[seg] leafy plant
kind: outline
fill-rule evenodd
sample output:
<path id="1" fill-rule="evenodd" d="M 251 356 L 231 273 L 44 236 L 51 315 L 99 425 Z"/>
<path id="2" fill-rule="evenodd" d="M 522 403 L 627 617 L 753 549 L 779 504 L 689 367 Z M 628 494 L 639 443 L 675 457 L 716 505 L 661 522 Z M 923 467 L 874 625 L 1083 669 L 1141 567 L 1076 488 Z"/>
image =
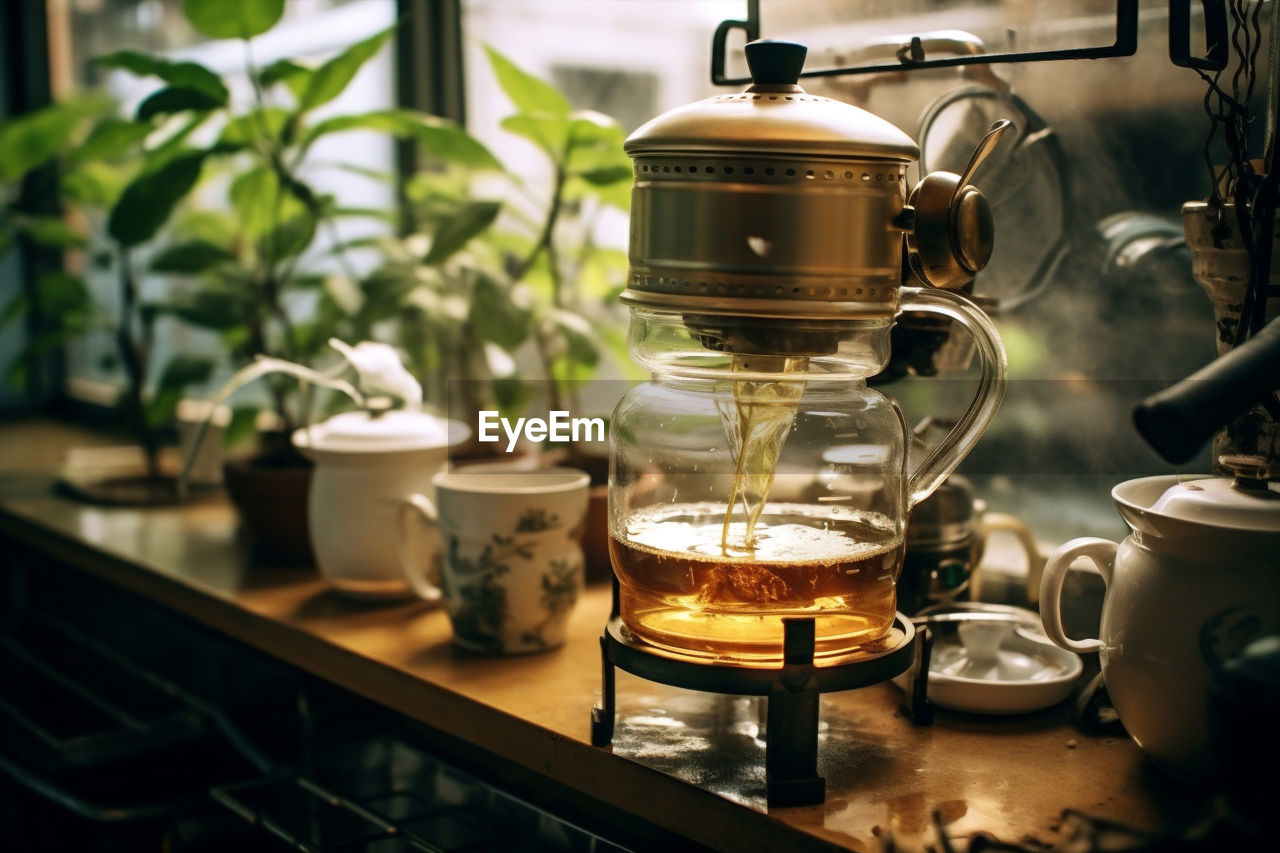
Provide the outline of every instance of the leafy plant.
<path id="1" fill-rule="evenodd" d="M 531 142 L 544 159 L 551 183 L 545 188 L 527 179 L 528 168 L 504 168 L 486 162 L 484 176 L 465 164 L 438 165 L 411 178 L 406 188 L 412 223 L 408 237 L 384 245 L 384 265 L 364 284 L 369 304 L 402 305 L 401 339 L 434 400 L 444 399 L 449 381 L 466 414 L 485 408 L 516 409 L 529 403 L 532 379 L 547 380 L 549 409 L 576 409 L 575 386 L 595 371 L 605 350 L 626 353 L 619 322 L 605 310 L 626 275 L 626 253 L 597 245 L 592 232 L 606 208 L 628 209 L 632 169 L 622 146 L 625 134 L 615 120 L 598 112 L 573 109 L 564 95 L 490 47 L 486 50 L 494 75 L 516 110 L 502 121 L 502 128 Z"/>
<path id="2" fill-rule="evenodd" d="M 378 325 L 393 318 L 393 306 L 365 300 L 360 293 L 361 276 L 337 237 L 337 222 L 348 217 L 392 218 L 391 211 L 347 209 L 308 179 L 315 143 L 328 136 L 354 130 L 368 130 L 415 141 L 442 160 L 482 169 L 495 162 L 487 150 L 453 123 L 411 110 L 393 109 L 317 118 L 314 111 L 339 97 L 365 63 L 377 54 L 393 33 L 389 28 L 356 43 L 313 69 L 292 58 L 279 60 L 262 69 L 254 63 L 249 40 L 267 20 L 254 3 L 244 2 L 236 33 L 245 40 L 246 70 L 252 84 L 252 102 L 246 110 L 229 114 L 216 148 L 224 154 L 230 212 L 219 216 L 205 209 L 176 225 L 177 241 L 152 261 L 154 272 L 195 278 L 196 286 L 184 296 L 156 308 L 220 336 L 235 366 L 266 356 L 303 364 L 315 362 L 331 338 L 372 340 Z M 274 409 L 286 435 L 301 418 L 295 384 L 277 381 L 270 385 Z M 319 274 L 308 267 L 305 257 L 325 238 L 334 244 L 340 272 Z M 210 23 L 209 35 L 230 31 L 231 24 L 218 18 L 205 22 L 205 4 L 187 3 L 187 13 L 198 27 Z"/>
<path id="3" fill-rule="evenodd" d="M 212 365 L 195 359 L 177 356 L 164 367 L 152 395 L 147 393 L 147 369 L 153 333 L 153 317 L 140 309 L 134 252 L 158 234 L 176 206 L 196 182 L 209 152 L 185 149 L 181 142 L 202 119 L 197 115 L 175 129 L 166 122 L 170 107 L 141 106 L 134 120 L 103 114 L 108 103 L 98 98 L 83 98 L 52 106 L 13 121 L 0 130 L 0 172 L 6 185 L 23 187 L 5 209 L 10 232 L 44 248 L 93 250 L 96 264 L 115 270 L 120 301 L 112 309 L 94 304 L 82 275 L 83 257 L 71 257 L 64 266 L 46 269 L 6 307 L 2 318 L 8 323 L 27 315 L 37 330 L 7 375 L 12 384 L 22 384 L 32 363 L 69 340 L 98 328 L 112 332 L 116 352 L 128 382 L 119 402 L 146 454 L 149 474 L 156 476 L 159 427 L 168 422 L 185 385 L 207 379 Z M 191 75 L 185 65 L 168 64 L 151 69 L 161 75 Z M 28 215 L 28 203 L 43 206 L 42 215 Z"/>
<path id="4" fill-rule="evenodd" d="M 315 111 L 336 99 L 393 35 L 390 28 L 356 43 L 315 67 L 287 58 L 260 68 L 253 58 L 253 39 L 273 28 L 283 15 L 284 0 L 185 0 L 184 11 L 191 24 L 206 37 L 241 39 L 252 96 L 248 105 L 233 104 L 229 81 L 202 65 L 124 49 L 95 59 L 97 66 L 161 81 L 161 87 L 144 99 L 131 119 L 104 114 L 100 99 L 92 111 L 76 102 L 59 105 L 0 127 L 0 179 L 7 185 L 30 184 L 42 166 L 57 158 L 60 177 L 43 195 L 56 195 L 65 211 L 77 213 L 78 228 L 69 227 L 61 215 L 30 216 L 7 204 L 0 244 L 11 235 L 60 247 L 104 247 L 98 254 L 116 269 L 118 301 L 112 312 L 95 309 L 80 276 L 54 269 L 6 308 L 1 318 L 9 322 L 31 311 L 58 318 L 56 327 L 32 339 L 28 355 L 55 347 L 95 327 L 110 326 L 128 383 L 121 400 L 154 475 L 160 438 L 186 388 L 213 375 L 215 360 L 178 353 L 161 368 L 152 364 L 154 327 L 161 318 L 208 330 L 220 339 L 232 368 L 265 356 L 308 364 L 323 351 L 330 338 L 370 340 L 374 327 L 392 316 L 392 306 L 360 298 L 359 276 L 342 245 L 336 250 L 341 273 L 321 275 L 307 265 L 319 237 L 336 242 L 335 224 L 344 217 L 391 217 L 388 211 L 347 210 L 307 178 L 317 141 L 350 130 L 368 130 L 417 141 L 441 161 L 472 169 L 497 168 L 488 151 L 453 123 L 414 111 L 395 109 L 319 118 Z M 274 407 L 285 430 L 299 419 L 295 385 L 282 381 L 270 386 Z M 174 280 L 165 300 L 142 302 L 137 284 L 144 271 Z M 208 205 L 206 197 L 219 180 L 226 181 L 226 204 Z"/>
<path id="5" fill-rule="evenodd" d="M 57 255 L 61 250 L 83 248 L 85 236 L 65 221 L 56 200 L 58 175 L 48 164 L 75 147 L 84 134 L 86 125 L 110 109 L 110 103 L 101 98 L 79 98 L 38 110 L 0 125 L 0 258 L 18 246 L 24 246 L 33 254 Z M 45 353 L 60 346 L 67 337 L 85 332 L 98 322 L 83 280 L 60 269 L 55 262 L 38 264 L 36 275 L 24 281 L 21 289 L 0 313 L 0 330 L 25 319 L 28 333 L 25 349 L 7 368 L 6 377 L 11 386 L 23 387 Z M 99 151 L 104 136 L 98 135 Z"/>

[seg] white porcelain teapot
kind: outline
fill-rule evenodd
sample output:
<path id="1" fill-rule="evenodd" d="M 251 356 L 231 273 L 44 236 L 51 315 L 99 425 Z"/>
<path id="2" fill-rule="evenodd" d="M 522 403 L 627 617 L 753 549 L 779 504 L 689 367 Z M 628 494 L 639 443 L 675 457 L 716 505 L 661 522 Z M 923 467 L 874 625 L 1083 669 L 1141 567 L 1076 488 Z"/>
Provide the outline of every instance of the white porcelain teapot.
<path id="1" fill-rule="evenodd" d="M 381 412 L 368 410 L 342 413 L 322 423 L 294 432 L 294 445 L 315 464 L 308 505 L 310 536 L 319 570 L 337 591 L 362 597 L 395 598 L 413 595 L 402 560 L 432 572 L 442 549 L 439 533 L 432 526 L 420 525 L 413 540 L 400 544 L 397 514 L 404 499 L 419 492 L 434 495 L 433 476 L 447 467 L 449 449 L 469 439 L 467 425 L 418 411 L 404 409 Z"/>
<path id="2" fill-rule="evenodd" d="M 1060 646 L 1080 653 L 1098 651 L 1108 691 L 1124 726 L 1141 748 L 1164 769 L 1182 778 L 1202 778 L 1215 769 L 1211 748 L 1209 705 L 1212 680 L 1224 664 L 1257 637 L 1280 633 L 1280 491 L 1264 478 L 1236 468 L 1237 478 L 1157 476 L 1120 483 L 1111 492 L 1117 509 L 1132 531 L 1120 545 L 1104 539 L 1082 538 L 1065 543 L 1046 563 L 1039 602 L 1046 635 Z M 1061 614 L 1062 587 L 1069 567 L 1079 557 L 1095 564 L 1107 586 L 1098 639 L 1072 640 L 1064 632 Z"/>

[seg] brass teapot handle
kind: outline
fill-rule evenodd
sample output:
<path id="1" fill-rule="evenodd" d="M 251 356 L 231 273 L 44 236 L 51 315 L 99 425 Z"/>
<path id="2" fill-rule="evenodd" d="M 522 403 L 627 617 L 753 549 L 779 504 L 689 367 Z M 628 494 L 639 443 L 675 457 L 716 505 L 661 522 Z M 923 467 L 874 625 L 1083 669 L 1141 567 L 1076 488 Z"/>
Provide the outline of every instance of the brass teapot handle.
<path id="1" fill-rule="evenodd" d="M 1000 137 L 1013 123 L 1003 119 L 994 123 L 977 145 L 962 174 L 945 171 L 930 172 L 913 189 L 908 199 L 912 227 L 907 230 L 908 259 L 914 273 L 924 282 L 938 288 L 953 290 L 965 285 L 986 266 L 994 246 L 994 228 L 990 205 L 979 189 L 970 183 L 978 167 L 994 149 Z"/>

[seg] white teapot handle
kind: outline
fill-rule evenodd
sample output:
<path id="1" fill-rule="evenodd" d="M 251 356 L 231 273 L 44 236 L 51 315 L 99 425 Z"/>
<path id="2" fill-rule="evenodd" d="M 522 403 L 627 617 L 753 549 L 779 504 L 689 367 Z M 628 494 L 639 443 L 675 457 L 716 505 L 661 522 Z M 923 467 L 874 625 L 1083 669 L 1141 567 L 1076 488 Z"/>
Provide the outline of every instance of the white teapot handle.
<path id="1" fill-rule="evenodd" d="M 432 501 L 423 494 L 414 493 L 401 500 L 397 509 L 397 547 L 401 569 L 411 587 L 418 596 L 428 601 L 439 601 L 442 596 L 442 591 L 431 578 L 432 570 L 431 560 L 417 548 L 412 547 L 415 540 L 414 525 L 424 523 L 435 529 L 438 524 L 438 513 Z"/>
<path id="2" fill-rule="evenodd" d="M 1040 590 L 1040 612 L 1045 633 L 1050 640 L 1061 647 L 1081 654 L 1099 651 L 1105 646 L 1099 639 L 1093 638 L 1080 641 L 1070 639 L 1066 636 L 1062 622 L 1061 607 L 1062 590 L 1069 568 L 1077 558 L 1085 557 L 1095 564 L 1106 586 L 1110 587 L 1118 545 L 1110 540 L 1091 537 L 1083 537 L 1069 541 L 1060 547 L 1049 559 L 1044 569 Z"/>

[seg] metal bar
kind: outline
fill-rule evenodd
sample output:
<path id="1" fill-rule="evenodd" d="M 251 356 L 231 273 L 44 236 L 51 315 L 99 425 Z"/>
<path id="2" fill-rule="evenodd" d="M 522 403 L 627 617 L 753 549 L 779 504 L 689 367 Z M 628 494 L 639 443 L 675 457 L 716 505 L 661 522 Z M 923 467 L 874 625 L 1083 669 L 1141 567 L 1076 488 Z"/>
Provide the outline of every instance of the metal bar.
<path id="1" fill-rule="evenodd" d="M 924 55 L 917 36 L 900 46 L 898 62 L 803 71 L 800 78 L 811 78 L 908 71 L 921 69 L 983 64 L 1033 62 L 1107 58 L 1129 56 L 1136 54 L 1138 35 L 1138 0 L 1117 0 L 1115 40 L 1109 45 L 1016 53 L 996 53 L 970 54 L 930 59 Z M 734 29 L 745 29 L 750 41 L 760 36 L 758 4 L 749 3 L 747 21 L 723 21 L 713 36 L 712 53 L 712 82 L 716 85 L 744 85 L 751 82 L 750 78 L 729 78 L 724 76 L 728 32 Z"/>
<path id="2" fill-rule="evenodd" d="M 398 17 L 402 24 L 396 28 L 395 59 L 397 105 L 418 110 L 465 125 L 466 102 L 463 78 L 462 15 L 460 0 L 396 0 Z M 419 143 L 413 139 L 396 142 L 396 166 L 401 212 L 401 230 L 406 231 L 416 227 L 403 194 L 406 180 L 422 168 Z"/>
<path id="3" fill-rule="evenodd" d="M 1206 54 L 1203 58 L 1191 54 L 1190 16 L 1191 0 L 1169 0 L 1169 16 L 1168 31 L 1170 60 L 1177 66 L 1196 69 L 1218 71 L 1226 68 L 1228 61 L 1227 21 L 1225 0 L 1201 0 L 1204 16 L 1206 40 Z"/>
<path id="4" fill-rule="evenodd" d="M 207 718 L 247 762 L 264 774 L 276 771 L 277 765 L 254 745 L 249 740 L 230 719 L 221 708 L 186 691 L 164 678 L 139 665 L 127 657 L 96 642 L 87 635 L 62 620 L 44 613 L 39 618 L 45 623 L 63 632 L 67 637 L 157 689 L 177 699 Z"/>
<path id="5" fill-rule="evenodd" d="M 591 737 L 593 746 L 602 747 L 609 746 L 613 739 L 616 717 L 616 672 L 609 653 L 606 637 L 602 635 L 600 639 L 602 670 L 602 697 L 600 705 L 593 707 L 591 711 Z"/>
<path id="6" fill-rule="evenodd" d="M 113 718 L 121 724 L 136 730 L 144 730 L 149 728 L 149 724 L 135 717 L 116 705 L 101 697 L 30 652 L 25 648 L 8 637 L 0 636 L 0 646 L 43 676 L 87 703 Z"/>
<path id="7" fill-rule="evenodd" d="M 816 629 L 814 617 L 802 618 L 784 618 L 784 661 L 768 697 L 766 744 L 766 780 L 768 805 L 779 807 L 809 805 L 824 802 L 826 781 L 817 772 L 820 689 L 814 666 Z"/>
<path id="8" fill-rule="evenodd" d="M 159 803 L 125 807 L 106 807 L 89 802 L 0 754 L 0 770 L 24 788 L 53 802 L 80 817 L 99 823 L 118 823 L 160 817 L 173 812 L 174 805 Z"/>

